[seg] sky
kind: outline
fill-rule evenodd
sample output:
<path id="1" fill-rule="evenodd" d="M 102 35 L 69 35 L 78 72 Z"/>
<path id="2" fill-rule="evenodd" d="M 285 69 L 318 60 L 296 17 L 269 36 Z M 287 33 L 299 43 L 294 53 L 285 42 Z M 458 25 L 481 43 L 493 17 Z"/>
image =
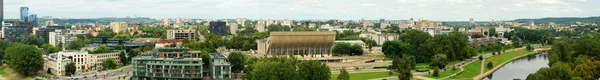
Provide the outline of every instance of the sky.
<path id="1" fill-rule="evenodd" d="M 7 18 L 16 19 L 19 15 L 19 7 L 29 7 L 30 14 L 36 14 L 40 17 L 45 16 L 76 18 L 120 17 L 131 16 L 158 18 L 168 18 L 183 17 L 205 19 L 203 18 L 224 19 L 246 18 L 251 19 L 280 19 L 309 20 L 330 19 L 353 20 L 359 20 L 363 18 L 367 20 L 376 20 L 380 19 L 393 20 L 404 20 L 412 18 L 416 19 L 421 17 L 428 20 L 445 21 L 468 21 L 470 17 L 478 21 L 503 20 L 510 20 L 524 18 L 565 17 L 583 17 L 600 16 L 600 0 L 4 0 L 4 14 Z"/>

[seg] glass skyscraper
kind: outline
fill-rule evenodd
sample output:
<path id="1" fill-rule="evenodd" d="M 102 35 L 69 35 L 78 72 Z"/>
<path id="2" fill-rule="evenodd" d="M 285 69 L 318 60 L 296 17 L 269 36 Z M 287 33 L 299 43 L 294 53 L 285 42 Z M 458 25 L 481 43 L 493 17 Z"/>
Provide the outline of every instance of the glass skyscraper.
<path id="1" fill-rule="evenodd" d="M 29 20 L 28 19 L 28 15 L 29 17 L 28 12 L 29 8 L 27 7 L 21 7 L 20 10 L 21 13 L 20 18 L 22 22 L 28 22 Z"/>

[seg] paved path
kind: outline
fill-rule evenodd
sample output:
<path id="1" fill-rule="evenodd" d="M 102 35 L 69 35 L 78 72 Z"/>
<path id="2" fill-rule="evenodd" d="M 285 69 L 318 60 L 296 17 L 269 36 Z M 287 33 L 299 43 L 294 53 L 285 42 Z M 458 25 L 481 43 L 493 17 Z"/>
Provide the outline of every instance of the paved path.
<path id="1" fill-rule="evenodd" d="M 130 75 L 132 70 L 132 66 L 130 65 L 126 66 L 125 66 L 119 69 L 110 70 L 104 71 L 97 73 L 92 73 L 82 74 L 74 76 L 59 76 L 58 79 L 48 79 L 51 80 L 64 80 L 73 79 L 96 80 L 115 80 L 122 76 L 126 75 Z M 85 76 L 87 78 L 82 78 Z M 96 77 L 93 76 L 96 75 Z M 115 76 L 112 75 L 114 74 Z"/>

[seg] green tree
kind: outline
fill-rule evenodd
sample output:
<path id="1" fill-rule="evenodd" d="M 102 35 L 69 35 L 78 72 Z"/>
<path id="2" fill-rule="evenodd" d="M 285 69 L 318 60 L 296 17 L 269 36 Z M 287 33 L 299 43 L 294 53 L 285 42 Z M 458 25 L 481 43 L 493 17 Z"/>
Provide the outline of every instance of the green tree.
<path id="1" fill-rule="evenodd" d="M 422 31 L 416 30 L 414 30 L 410 29 L 412 30 L 407 30 L 403 31 L 401 35 L 399 36 L 399 40 L 408 44 L 410 46 L 406 47 L 404 45 L 401 47 L 405 47 L 407 49 L 399 49 L 402 50 L 407 50 L 402 53 L 404 53 L 409 54 L 415 56 L 415 58 L 416 62 L 421 63 L 425 63 L 429 62 L 430 59 L 431 61 L 430 57 L 434 55 L 433 52 L 428 44 L 427 45 L 428 41 L 433 37 L 431 35 Z M 385 47 L 385 42 L 384 45 Z"/>
<path id="2" fill-rule="evenodd" d="M 232 73 L 233 71 L 235 75 L 235 73 L 240 73 L 244 68 L 245 64 L 244 64 L 246 61 L 246 55 L 244 53 L 238 52 L 233 52 L 228 55 L 228 60 L 232 66 L 231 69 Z"/>
<path id="3" fill-rule="evenodd" d="M 130 59 L 129 61 L 128 58 L 127 59 L 125 52 L 123 51 L 121 51 L 119 55 L 119 59 L 121 63 L 125 65 L 125 64 L 129 64 Z"/>
<path id="4" fill-rule="evenodd" d="M 558 63 L 554 63 L 550 68 L 543 68 L 539 69 L 536 73 L 530 74 L 528 75 L 526 80 L 571 80 L 572 77 L 570 71 L 569 65 L 565 63 L 560 62 L 556 62 Z"/>
<path id="5" fill-rule="evenodd" d="M 563 41 L 557 41 L 559 42 L 555 42 L 550 51 L 549 58 L 549 65 L 553 64 L 557 62 L 570 62 L 571 58 L 571 54 L 572 50 L 570 45 L 569 47 L 569 44 Z"/>
<path id="6" fill-rule="evenodd" d="M 404 43 L 405 42 L 394 40 L 396 41 L 385 41 L 383 45 L 382 50 L 385 55 L 389 57 L 390 56 L 401 56 L 403 54 L 407 54 L 411 48 L 410 44 Z"/>
<path id="7" fill-rule="evenodd" d="M 336 44 L 333 49 L 333 53 L 336 53 L 338 55 L 363 55 L 364 52 L 361 46 L 359 45 L 355 45 L 348 43 L 336 43 Z"/>
<path id="8" fill-rule="evenodd" d="M 202 51 L 201 54 L 201 58 L 206 60 L 202 60 L 204 64 L 205 63 L 210 63 L 211 59 L 210 58 L 210 54 L 208 52 L 204 51 Z M 206 68 L 209 68 L 209 65 L 202 65 Z"/>
<path id="9" fill-rule="evenodd" d="M 298 73 L 301 79 L 302 80 L 329 80 L 330 76 L 331 73 L 329 68 L 326 64 L 319 61 L 310 60 L 308 61 L 303 61 L 298 64 Z"/>
<path id="10" fill-rule="evenodd" d="M 42 56 L 43 52 L 35 47 L 35 46 L 19 44 L 13 44 L 12 46 L 7 48 L 5 54 L 6 54 L 5 58 L 6 57 L 9 67 L 14 70 L 20 74 L 25 76 L 29 76 L 38 71 L 43 69 L 44 62 Z"/>
<path id="11" fill-rule="evenodd" d="M 270 58 L 260 59 L 256 62 L 250 65 L 253 68 L 243 77 L 249 80 L 284 80 L 282 79 L 289 80 L 299 80 L 300 78 L 298 75 L 298 71 L 296 71 L 297 62 L 298 60 L 294 58 L 276 57 L 272 57 L 274 58 Z"/>
<path id="12" fill-rule="evenodd" d="M 19 42 L 24 44 L 33 45 L 40 46 L 44 44 L 46 42 L 43 40 L 44 39 L 34 35 L 28 35 L 28 36 L 17 39 L 18 41 Z"/>
<path id="13" fill-rule="evenodd" d="M 115 69 L 117 64 L 116 63 L 114 60 L 115 59 L 109 58 L 107 59 L 105 59 L 102 64 L 103 68 L 107 70 L 111 69 Z"/>
<path id="14" fill-rule="evenodd" d="M 412 64 L 411 66 L 412 62 L 410 61 L 412 61 L 409 56 L 410 55 L 404 55 L 403 54 L 402 59 L 399 64 L 400 64 L 398 69 L 396 70 L 399 74 L 398 78 L 401 80 L 410 80 L 412 77 L 413 76 L 411 72 L 410 72 L 412 69 Z"/>
<path id="15" fill-rule="evenodd" d="M 97 46 L 97 47 L 94 52 L 95 53 L 106 53 L 113 52 L 104 45 L 101 45 Z"/>
<path id="16" fill-rule="evenodd" d="M 476 55 L 474 49 L 469 45 L 468 41 L 468 37 L 462 33 L 458 32 L 452 32 L 447 34 L 437 35 L 433 38 L 430 40 L 428 40 L 428 45 L 432 48 L 434 53 L 439 53 L 444 54 L 448 56 L 448 60 L 452 61 L 455 60 L 463 60 L 471 57 Z M 425 58 L 429 60 L 429 57 Z"/>
<path id="17" fill-rule="evenodd" d="M 529 43 L 526 47 L 527 50 L 532 51 L 533 51 L 533 48 Z"/>
<path id="18" fill-rule="evenodd" d="M 115 50 L 125 50 L 126 47 L 122 44 L 119 44 L 115 46 L 114 49 Z"/>
<path id="19" fill-rule="evenodd" d="M 590 33 L 588 34 L 582 35 L 582 37 L 576 41 L 576 46 L 574 46 L 575 50 L 575 56 L 580 55 L 588 55 L 588 56 L 597 58 L 597 60 L 600 60 L 600 33 Z"/>
<path id="20" fill-rule="evenodd" d="M 433 74 L 434 77 L 438 77 L 439 76 L 439 72 L 440 68 L 439 67 L 435 67 Z"/>
<path id="21" fill-rule="evenodd" d="M 430 65 L 436 67 L 441 68 L 445 68 L 446 64 L 448 64 L 448 60 L 446 55 L 442 54 L 436 54 L 432 59 Z"/>
<path id="22" fill-rule="evenodd" d="M 75 74 L 76 70 L 76 67 L 74 63 L 72 62 L 68 63 L 65 65 L 65 74 L 66 76 L 70 76 L 74 74 Z"/>
<path id="23" fill-rule="evenodd" d="M 490 62 L 486 63 L 486 68 L 488 69 L 492 69 L 493 68 L 493 64 L 490 60 Z"/>
<path id="24" fill-rule="evenodd" d="M 350 80 L 350 75 L 349 74 L 343 66 L 340 70 L 340 74 L 338 75 L 337 80 Z"/>
<path id="25" fill-rule="evenodd" d="M 0 60 L 4 60 L 5 58 L 5 54 L 6 48 L 8 48 L 11 44 L 8 42 L 1 40 L 0 41 Z"/>
<path id="26" fill-rule="evenodd" d="M 55 53 L 59 51 L 60 51 L 60 49 L 52 45 L 48 44 L 43 44 L 41 47 L 47 50 L 48 50 L 49 53 Z"/>
<path id="27" fill-rule="evenodd" d="M 132 37 L 128 34 L 119 34 L 117 35 L 116 35 L 112 38 L 117 39 L 126 40 L 130 40 L 131 38 Z"/>

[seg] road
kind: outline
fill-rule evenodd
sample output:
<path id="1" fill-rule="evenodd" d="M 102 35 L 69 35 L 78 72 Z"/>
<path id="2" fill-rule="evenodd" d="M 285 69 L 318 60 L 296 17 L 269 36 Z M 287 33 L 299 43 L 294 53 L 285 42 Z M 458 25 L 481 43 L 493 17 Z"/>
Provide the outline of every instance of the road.
<path id="1" fill-rule="evenodd" d="M 131 74 L 132 69 L 131 65 L 118 69 L 111 70 L 105 71 L 89 73 L 77 74 L 76 75 L 71 77 L 67 76 L 59 76 L 58 78 L 52 79 L 48 79 L 51 80 L 72 80 L 76 79 L 81 80 L 113 80 L 123 76 L 123 77 L 128 76 Z M 87 78 L 82 78 L 85 76 Z M 113 73 L 114 75 L 114 76 L 112 75 Z M 96 75 L 96 77 L 93 76 Z"/>

